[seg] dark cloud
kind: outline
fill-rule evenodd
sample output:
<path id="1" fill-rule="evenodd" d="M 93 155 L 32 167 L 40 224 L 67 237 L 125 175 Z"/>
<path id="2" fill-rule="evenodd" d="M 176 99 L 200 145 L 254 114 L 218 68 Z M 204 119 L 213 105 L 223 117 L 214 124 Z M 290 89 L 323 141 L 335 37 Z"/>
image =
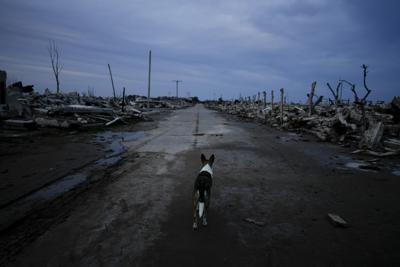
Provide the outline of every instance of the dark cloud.
<path id="1" fill-rule="evenodd" d="M 389 100 L 397 91 L 399 67 L 399 17 L 396 13 L 399 8 L 397 1 L 329 1 L 325 0 L 215 1 L 102 1 L 14 0 L 2 4 L 2 15 L 0 19 L 0 30 L 4 41 L 0 42 L 0 68 L 8 70 L 10 76 L 35 84 L 37 88 L 54 88 L 46 47 L 49 39 L 55 40 L 62 50 L 64 71 L 61 75 L 61 86 L 66 90 L 86 90 L 88 86 L 94 87 L 98 94 L 111 94 L 106 63 L 111 63 L 118 87 L 126 86 L 131 93 L 145 94 L 148 49 L 153 50 L 153 93 L 165 95 L 174 91 L 173 79 L 183 79 L 182 91 L 205 98 L 222 95 L 227 98 L 243 95 L 252 95 L 261 90 L 285 87 L 292 99 L 304 101 L 310 82 L 318 80 L 318 93 L 330 95 L 325 85 L 326 81 L 334 82 L 341 77 L 362 85 L 361 63 L 370 64 L 370 88 L 376 88 L 371 98 Z"/>

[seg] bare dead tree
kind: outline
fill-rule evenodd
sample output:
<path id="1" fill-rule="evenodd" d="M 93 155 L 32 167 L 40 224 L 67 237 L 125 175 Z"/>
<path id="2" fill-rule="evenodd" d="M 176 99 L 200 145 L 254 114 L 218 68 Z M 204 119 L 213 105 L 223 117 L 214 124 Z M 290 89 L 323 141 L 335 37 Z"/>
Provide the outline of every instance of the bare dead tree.
<path id="1" fill-rule="evenodd" d="M 312 115 L 313 105 L 313 98 L 315 93 L 316 81 L 314 81 L 311 85 L 311 89 L 310 93 L 307 94 L 308 98 L 308 104 L 309 106 L 308 111 L 310 117 Z"/>
<path id="2" fill-rule="evenodd" d="M 338 83 L 335 91 L 334 91 L 328 81 L 327 84 L 327 85 L 332 94 L 334 98 L 334 104 L 336 108 L 337 106 L 341 104 L 340 95 L 340 89 L 342 85 L 342 82 L 340 82 Z"/>
<path id="3" fill-rule="evenodd" d="M 315 108 L 318 104 L 322 102 L 323 98 L 323 96 L 319 96 L 316 102 L 314 104 L 313 100 L 314 96 L 316 96 L 315 92 L 315 88 L 317 83 L 315 80 L 311 85 L 311 89 L 310 93 L 307 94 L 308 99 L 308 103 L 309 107 L 308 110 L 309 116 L 311 116 Z"/>
<path id="4" fill-rule="evenodd" d="M 59 60 L 60 54 L 60 50 L 58 46 L 56 44 L 54 40 L 50 40 L 49 43 L 48 50 L 50 58 L 53 71 L 56 80 L 57 88 L 57 93 L 61 92 L 60 91 L 60 88 L 59 75 L 61 71 L 63 66 L 61 64 Z"/>
<path id="5" fill-rule="evenodd" d="M 367 97 L 368 97 L 372 90 L 369 89 L 366 83 L 366 79 L 368 71 L 368 66 L 364 64 L 361 66 L 363 69 L 363 81 L 364 87 L 367 92 L 363 98 L 362 97 L 361 102 L 363 102 L 365 105 L 366 101 Z"/>
<path id="6" fill-rule="evenodd" d="M 356 89 L 356 85 L 346 80 L 340 80 L 340 82 L 344 82 L 351 86 L 351 88 L 350 88 L 353 93 L 355 101 L 354 102 L 355 104 L 360 105 L 365 105 L 367 97 L 368 97 L 372 90 L 369 89 L 366 83 L 366 79 L 368 71 L 368 66 L 364 64 L 361 66 L 363 69 L 363 82 L 366 93 L 360 100 L 360 98 L 357 93 Z"/>
<path id="7" fill-rule="evenodd" d="M 356 89 L 356 85 L 346 80 L 340 80 L 340 82 L 343 82 L 349 85 L 352 92 L 354 96 L 354 102 L 356 106 L 360 109 L 362 118 L 361 125 L 361 130 L 363 133 L 366 129 L 367 124 L 365 116 L 365 106 L 367 102 L 367 98 L 371 92 L 372 90 L 368 88 L 366 81 L 366 79 L 368 71 L 368 66 L 364 64 L 360 67 L 363 69 L 363 82 L 364 88 L 366 91 L 365 95 L 361 98 L 358 95 Z"/>

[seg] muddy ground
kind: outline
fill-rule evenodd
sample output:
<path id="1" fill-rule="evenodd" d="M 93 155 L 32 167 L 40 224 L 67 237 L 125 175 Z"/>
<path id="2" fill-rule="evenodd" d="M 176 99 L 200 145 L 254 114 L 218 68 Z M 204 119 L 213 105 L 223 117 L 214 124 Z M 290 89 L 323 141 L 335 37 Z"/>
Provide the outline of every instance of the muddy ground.
<path id="1" fill-rule="evenodd" d="M 157 127 L 148 127 L 145 123 L 136 125 L 131 131 L 144 133 L 123 142 L 126 148 L 118 165 L 92 173 L 89 182 L 57 198 L 27 219 L 2 233 L 2 264 L 12 266 L 398 266 L 400 262 L 399 249 L 400 227 L 400 180 L 396 175 L 400 165 L 398 159 L 377 160 L 378 171 L 358 169 L 358 163 L 369 158 L 350 155 L 351 149 L 317 142 L 310 137 L 299 134 L 282 132 L 260 125 L 242 122 L 198 105 L 192 108 L 176 111 L 160 121 Z M 200 168 L 200 153 L 215 154 L 214 180 L 208 226 L 192 231 L 191 196 L 194 180 Z M 327 213 L 337 213 L 349 223 L 347 228 L 334 227 L 327 218 Z"/>

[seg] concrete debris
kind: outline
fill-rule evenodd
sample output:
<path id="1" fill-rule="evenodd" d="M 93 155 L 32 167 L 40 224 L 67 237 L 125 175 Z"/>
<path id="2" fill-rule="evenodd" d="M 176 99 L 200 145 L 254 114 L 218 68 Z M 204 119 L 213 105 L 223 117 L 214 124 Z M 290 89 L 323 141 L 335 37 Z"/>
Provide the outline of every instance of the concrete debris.
<path id="1" fill-rule="evenodd" d="M 382 122 L 376 122 L 378 123 L 370 124 L 370 125 L 368 129 L 364 132 L 364 139 L 365 145 L 369 148 L 373 149 L 377 147 L 379 145 L 382 138 L 383 134 L 384 127 Z"/>
<path id="2" fill-rule="evenodd" d="M 105 126 L 109 126 L 113 124 L 118 121 L 121 121 L 121 118 L 120 117 L 116 117 L 116 118 L 111 121 L 110 121 L 106 123 L 105 122 Z"/>
<path id="3" fill-rule="evenodd" d="M 0 128 L 7 129 L 34 129 L 34 126 L 42 127 L 69 128 L 107 127 L 128 121 L 145 119 L 145 114 L 151 114 L 170 109 L 185 108 L 193 105 L 197 99 L 193 98 L 185 98 L 163 97 L 155 98 L 148 101 L 145 97 L 134 95 L 128 95 L 123 98 L 119 97 L 97 97 L 90 94 L 81 94 L 76 92 L 62 93 L 53 93 L 46 89 L 43 94 L 34 91 L 32 85 L 24 86 L 20 81 L 6 87 L 6 81 L 7 75 L 5 71 L 0 71 Z"/>
<path id="4" fill-rule="evenodd" d="M 348 223 L 342 218 L 338 215 L 337 214 L 329 213 L 327 214 L 328 218 L 333 225 L 339 227 L 347 227 L 348 225 Z"/>
<path id="5" fill-rule="evenodd" d="M 349 101 L 341 101 L 335 104 L 319 103 L 312 108 L 312 112 L 310 112 L 310 100 L 305 104 L 284 103 L 283 112 L 280 105 L 272 102 L 268 103 L 261 101 L 255 101 L 250 98 L 241 98 L 240 100 L 228 101 L 210 101 L 206 102 L 206 107 L 222 112 L 237 116 L 242 119 L 255 121 L 269 126 L 291 131 L 310 133 L 323 142 L 333 142 L 345 146 L 355 146 L 362 150 L 366 154 L 379 157 L 398 155 L 400 147 L 400 125 L 396 120 L 396 114 L 400 115 L 400 97 L 395 97 L 391 103 L 387 104 L 380 102 L 374 105 L 370 103 L 361 109 L 356 104 Z M 391 151 L 387 150 L 392 147 Z"/>

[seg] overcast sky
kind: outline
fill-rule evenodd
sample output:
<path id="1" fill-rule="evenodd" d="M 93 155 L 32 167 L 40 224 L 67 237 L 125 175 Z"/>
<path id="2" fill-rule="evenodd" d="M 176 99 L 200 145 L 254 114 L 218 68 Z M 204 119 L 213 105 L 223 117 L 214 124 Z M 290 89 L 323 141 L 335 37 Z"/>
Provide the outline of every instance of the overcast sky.
<path id="1" fill-rule="evenodd" d="M 33 84 L 38 91 L 48 88 L 54 91 L 56 84 L 51 69 L 47 47 L 49 40 L 55 40 L 61 51 L 62 71 L 60 75 L 62 91 L 86 91 L 90 86 L 99 95 L 110 95 L 112 91 L 107 65 L 111 64 L 116 88 L 120 92 L 124 86 L 129 94 L 147 95 L 148 50 L 152 49 L 152 95 L 175 95 L 175 79 L 184 80 L 180 85 L 180 95 L 199 96 L 202 100 L 222 96 L 227 99 L 253 95 L 262 90 L 279 90 L 282 86 L 287 91 L 289 100 L 304 102 L 312 81 L 318 81 L 316 93 L 330 97 L 326 82 L 336 85 L 338 79 L 346 79 L 357 84 L 359 92 L 363 94 L 361 63 L 369 65 L 368 84 L 373 91 L 370 100 L 389 100 L 400 93 L 400 2 L 395 0 L 372 1 L 368 0 L 321 0 L 207 1 L 159 1 L 43 0 L 0 0 L 0 68 L 8 71 L 8 82 L 22 80 L 24 84 Z M 345 96 L 351 97 L 349 90 L 345 89 Z"/>

